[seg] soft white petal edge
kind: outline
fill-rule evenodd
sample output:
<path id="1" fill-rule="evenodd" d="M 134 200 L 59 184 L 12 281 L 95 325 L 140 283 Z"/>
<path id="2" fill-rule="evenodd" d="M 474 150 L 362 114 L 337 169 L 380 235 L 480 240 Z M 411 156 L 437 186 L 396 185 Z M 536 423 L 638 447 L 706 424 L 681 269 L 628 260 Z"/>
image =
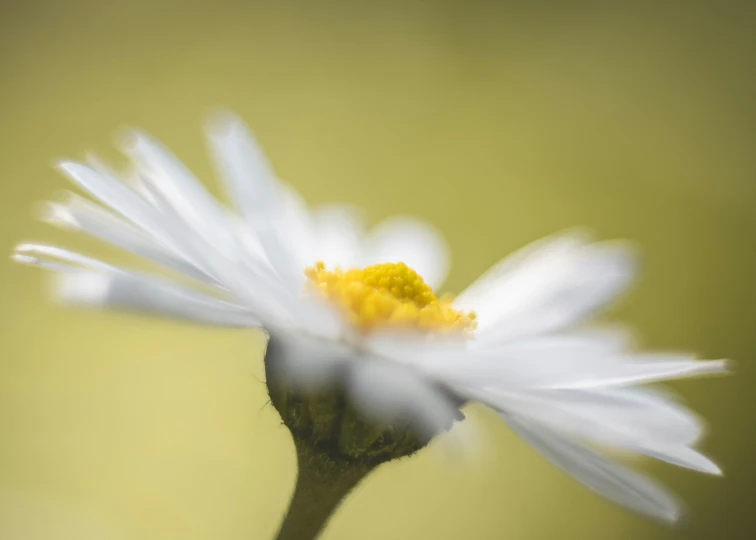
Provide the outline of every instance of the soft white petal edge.
<path id="1" fill-rule="evenodd" d="M 211 154 L 214 159 L 217 170 L 224 183 L 227 195 L 237 211 L 254 225 L 263 217 L 268 216 L 277 202 L 278 188 L 274 173 L 265 155 L 248 126 L 241 119 L 229 112 L 222 111 L 213 115 L 206 125 L 206 135 Z"/>
<path id="2" fill-rule="evenodd" d="M 254 328 L 261 326 L 260 321 L 241 306 L 219 300 L 161 280 L 132 274 L 110 274 L 91 272 L 54 273 L 52 285 L 54 297 L 61 303 L 80 307 L 97 308 L 140 313 L 194 322 L 212 326 Z"/>
<path id="3" fill-rule="evenodd" d="M 539 427 L 510 415 L 503 418 L 521 438 L 555 465 L 595 492 L 620 505 L 652 517 L 674 523 L 681 515 L 680 504 L 676 498 L 652 480 L 611 461 L 583 445 L 553 431 Z"/>
<path id="4" fill-rule="evenodd" d="M 475 346 L 487 346 L 559 330 L 577 323 L 612 301 L 627 288 L 636 273 L 635 249 L 628 243 L 614 241 L 590 244 L 587 236 L 581 232 L 569 231 L 533 243 L 501 261 L 474 283 L 456 299 L 455 306 L 459 309 L 476 312 L 478 319 Z"/>
<path id="5" fill-rule="evenodd" d="M 681 406 L 651 394 L 644 389 L 634 388 L 596 392 L 571 391 L 549 392 L 525 392 L 494 396 L 480 395 L 480 399 L 486 400 L 499 410 L 525 420 L 532 424 L 607 448 L 623 450 L 645 455 L 678 466 L 709 474 L 720 475 L 721 471 L 716 464 L 689 446 L 697 441 L 703 430 L 701 422 L 689 411 Z"/>

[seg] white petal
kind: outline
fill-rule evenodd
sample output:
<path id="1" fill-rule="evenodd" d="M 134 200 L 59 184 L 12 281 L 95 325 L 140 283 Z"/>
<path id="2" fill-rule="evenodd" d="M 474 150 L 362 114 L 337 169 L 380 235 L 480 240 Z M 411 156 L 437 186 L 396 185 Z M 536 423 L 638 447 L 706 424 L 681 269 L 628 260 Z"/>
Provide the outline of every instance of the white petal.
<path id="1" fill-rule="evenodd" d="M 723 374 L 728 372 L 727 362 L 722 360 L 697 361 L 683 355 L 660 354 L 655 356 L 651 355 L 631 355 L 623 357 L 599 357 L 569 358 L 562 362 L 558 356 L 544 357 L 529 365 L 525 356 L 501 361 L 499 374 L 491 384 L 505 389 L 597 389 L 628 386 L 705 375 Z"/>
<path id="2" fill-rule="evenodd" d="M 307 236 L 311 231 L 307 211 L 296 192 L 279 184 L 268 162 L 249 129 L 242 121 L 232 114 L 220 114 L 207 125 L 207 136 L 216 164 L 233 204 L 257 234 L 268 260 L 288 286 L 299 291 L 304 280 L 304 264 L 310 264 L 315 261 L 306 261 L 312 242 Z"/>
<path id="3" fill-rule="evenodd" d="M 509 342 L 494 342 L 476 339 L 476 335 L 469 342 L 469 349 L 483 354 L 505 358 L 524 357 L 536 360 L 540 358 L 556 355 L 565 358 L 575 358 L 616 356 L 624 353 L 633 347 L 635 340 L 633 333 L 628 329 L 620 325 L 602 325 L 542 335 L 533 336 Z"/>
<path id="4" fill-rule="evenodd" d="M 614 389 L 610 391 L 539 391 L 502 393 L 489 391 L 470 391 L 468 395 L 505 413 L 512 414 L 552 430 L 606 447 L 639 453 L 680 466 L 711 474 L 720 474 L 718 467 L 709 460 L 688 446 L 699 438 L 704 426 L 694 414 L 681 406 L 645 389 Z"/>
<path id="5" fill-rule="evenodd" d="M 570 347 L 561 348 L 547 344 L 539 347 L 537 342 L 529 346 L 518 347 L 516 343 L 510 348 L 491 351 L 472 351 L 455 359 L 460 371 L 478 372 L 480 376 L 484 376 L 480 383 L 505 391 L 515 391 L 542 388 L 557 388 L 566 381 L 574 381 L 593 374 L 597 370 L 604 372 L 608 369 L 607 364 L 614 364 L 610 356 L 604 354 L 603 348 L 588 341 L 584 343 L 576 342 Z"/>
<path id="6" fill-rule="evenodd" d="M 305 280 L 304 268 L 301 264 L 296 247 L 284 236 L 279 228 L 271 224 L 270 226 L 258 228 L 256 232 L 270 264 L 290 292 L 300 291 Z"/>
<path id="7" fill-rule="evenodd" d="M 222 113 L 209 122 L 206 131 L 211 151 L 230 199 L 238 211 L 254 225 L 263 216 L 267 216 L 273 209 L 278 193 L 275 176 L 265 156 L 248 127 L 237 117 L 229 113 Z"/>
<path id="8" fill-rule="evenodd" d="M 550 402 L 555 407 L 567 408 L 591 422 L 599 423 L 633 433 L 637 440 L 645 442 L 653 441 L 666 444 L 689 445 L 699 440 L 704 430 L 704 425 L 700 418 L 687 408 L 664 395 L 649 388 L 613 388 L 605 390 L 538 391 L 532 395 Z"/>
<path id="9" fill-rule="evenodd" d="M 541 239 L 531 243 L 506 257 L 492 267 L 456 297 L 455 304 L 459 309 L 483 311 L 494 308 L 497 304 L 490 297 L 493 292 L 499 290 L 525 270 L 536 271 L 542 274 L 551 264 L 590 242 L 590 237 L 584 230 L 572 230 Z"/>
<path id="10" fill-rule="evenodd" d="M 209 325 L 240 327 L 260 327 L 260 321 L 240 306 L 219 300 L 182 287 L 153 278 L 131 274 L 112 274 L 97 272 L 72 272 L 57 274 L 54 284 L 57 298 L 64 303 L 82 307 L 103 308 L 144 313 L 186 320 Z"/>
<path id="11" fill-rule="evenodd" d="M 148 180 L 146 174 L 140 173 L 141 185 L 155 209 L 159 213 L 163 227 L 172 240 L 172 244 L 177 252 L 181 253 L 183 258 L 189 261 L 217 282 L 222 282 L 213 271 L 215 257 L 219 256 L 224 261 L 229 258 L 217 250 L 218 245 L 206 236 L 198 234 L 193 226 L 187 223 L 178 212 L 170 200 L 170 195 L 165 194 L 160 188 L 164 182 Z M 236 263 L 235 259 L 232 264 Z"/>
<path id="12" fill-rule="evenodd" d="M 488 359 L 478 359 L 468 351 L 465 340 L 449 336 L 439 336 L 434 339 L 400 332 L 378 332 L 361 340 L 361 346 L 375 355 L 388 361 L 403 364 L 442 385 L 480 386 L 497 382 L 502 372 L 499 362 Z"/>
<path id="13" fill-rule="evenodd" d="M 206 271 L 206 267 L 203 263 L 203 257 L 194 244 L 194 240 L 198 235 L 194 230 L 197 224 L 186 223 L 170 201 L 170 194 L 163 194 L 159 189 L 167 183 L 163 181 L 154 181 L 157 174 L 153 171 L 141 171 L 133 169 L 130 177 L 126 179 L 127 183 L 134 186 L 133 194 L 137 194 L 140 204 L 146 203 L 148 208 L 140 214 L 150 214 L 153 218 L 151 222 L 143 219 L 132 218 L 125 214 L 136 226 L 178 255 L 201 272 Z M 96 173 L 110 185 L 126 186 L 109 167 L 92 155 L 88 155 L 88 159 Z M 212 241 L 213 246 L 217 246 L 219 242 Z M 152 181 L 147 181 L 148 174 Z"/>
<path id="14" fill-rule="evenodd" d="M 164 229 L 160 216 L 150 203 L 116 178 L 96 171 L 82 164 L 70 161 L 60 161 L 57 166 L 58 170 L 80 187 L 139 227 L 170 246 L 172 237 L 168 235 Z"/>
<path id="15" fill-rule="evenodd" d="M 496 267 L 468 292 L 464 292 L 454 303 L 459 309 L 476 311 L 478 318 L 477 340 L 501 342 L 557 330 L 578 322 L 612 300 L 628 286 L 635 272 L 634 252 L 627 244 L 607 242 L 585 246 L 579 236 L 565 235 L 527 250 L 525 254 L 516 253 L 514 263 L 507 260 Z"/>
<path id="16" fill-rule="evenodd" d="M 347 389 L 353 402 L 366 417 L 377 422 L 391 422 L 399 417 L 409 419 L 412 426 L 424 437 L 431 437 L 450 427 L 457 416 L 457 408 L 443 393 L 407 368 L 378 360 L 363 359 L 358 363 L 354 364 L 347 381 Z"/>
<path id="17" fill-rule="evenodd" d="M 140 170 L 143 180 L 150 183 L 163 195 L 164 199 L 182 220 L 187 228 L 211 243 L 228 257 L 233 257 L 237 250 L 234 238 L 229 229 L 225 212 L 189 170 L 169 150 L 146 134 L 135 132 L 125 138 L 121 145 L 123 152 L 131 158 Z"/>
<path id="18" fill-rule="evenodd" d="M 704 361 L 694 360 L 684 356 L 668 355 L 634 355 L 625 358 L 618 362 L 608 362 L 603 366 L 597 366 L 592 369 L 579 369 L 569 376 L 563 377 L 559 380 L 549 381 L 545 378 L 537 386 L 543 388 L 581 389 L 603 388 L 634 385 L 704 375 L 725 374 L 729 372 L 728 362 L 724 360 L 712 360 Z"/>
<path id="19" fill-rule="evenodd" d="M 211 274 L 231 290 L 240 301 L 244 301 L 247 310 L 266 323 L 281 324 L 292 324 L 292 298 L 282 294 L 270 284 L 243 273 L 233 264 L 220 258 L 211 257 L 207 260 L 212 261 Z M 89 257 L 57 247 L 35 244 L 21 244 L 16 249 L 16 262 L 40 266 L 53 270 L 68 271 L 81 267 L 109 274 L 128 274 L 121 269 Z M 57 262 L 50 263 L 40 258 L 57 259 L 67 264 L 62 265 Z M 323 324 L 328 322 L 325 318 Z"/>
<path id="20" fill-rule="evenodd" d="M 365 241 L 361 266 L 390 262 L 394 263 L 403 262 L 417 272 L 427 284 L 436 290 L 442 285 L 448 273 L 450 256 L 446 241 L 435 228 L 426 223 L 411 217 L 394 217 L 384 221 L 372 229 Z"/>
<path id="21" fill-rule="evenodd" d="M 569 266 L 561 276 L 557 270 L 552 276 L 553 282 L 536 285 L 533 296 L 523 300 L 522 311 L 512 312 L 510 316 L 500 314 L 490 331 L 490 339 L 496 341 L 510 340 L 516 337 L 545 333 L 565 327 L 580 321 L 611 301 L 629 285 L 634 274 L 633 252 L 623 245 L 606 243 L 585 248 L 571 261 L 565 261 L 565 266 Z"/>
<path id="22" fill-rule="evenodd" d="M 13 253 L 11 257 L 12 260 L 17 263 L 41 268 L 57 272 L 63 272 L 76 271 L 81 269 L 76 267 L 56 261 L 50 261 L 21 253 Z"/>
<path id="23" fill-rule="evenodd" d="M 49 258 L 58 260 L 68 264 L 89 269 L 108 272 L 121 272 L 118 268 L 87 256 L 58 247 L 39 244 L 24 243 L 15 247 L 15 253 L 33 259 Z"/>
<path id="24" fill-rule="evenodd" d="M 255 265 L 267 266 L 273 273 L 273 270 L 268 260 L 264 249 L 256 232 L 245 222 L 239 216 L 235 215 L 229 215 L 229 223 L 236 235 L 240 248 L 244 250 L 245 257 Z"/>
<path id="25" fill-rule="evenodd" d="M 611 446 L 625 448 L 650 445 L 657 446 L 686 445 L 696 440 L 702 429 L 700 422 L 689 413 L 685 414 L 667 404 L 656 403 L 650 404 L 635 398 L 636 389 L 622 391 L 616 390 L 599 393 L 579 391 L 543 391 L 499 392 L 492 390 L 470 391 L 477 399 L 503 412 L 512 412 L 556 430 L 564 431 L 574 436 Z"/>
<path id="26" fill-rule="evenodd" d="M 71 194 L 65 203 L 47 203 L 42 210 L 42 219 L 52 224 L 71 229 L 83 231 L 106 242 L 183 274 L 205 282 L 213 282 L 210 277 L 169 248 L 127 222 L 108 211 L 80 197 Z"/>
<path id="27" fill-rule="evenodd" d="M 519 436 L 553 463 L 592 490 L 616 503 L 641 513 L 667 521 L 676 521 L 680 515 L 679 504 L 674 497 L 649 479 L 607 459 L 582 445 L 550 430 L 535 426 L 511 416 L 506 416 L 505 420 Z"/>
<path id="28" fill-rule="evenodd" d="M 720 476 L 722 472 L 718 465 L 696 450 L 692 448 L 684 446 L 641 448 L 638 451 L 650 457 L 681 467 L 708 474 Z"/>
<path id="29" fill-rule="evenodd" d="M 364 218 L 357 208 L 341 205 L 330 205 L 317 208 L 313 213 L 313 224 L 317 241 L 317 245 L 313 261 L 323 261 L 329 269 L 339 266 L 343 269 L 358 267 L 361 263 L 360 257 L 361 243 L 365 234 Z"/>
<path id="30" fill-rule="evenodd" d="M 258 227 L 258 235 L 269 259 L 278 273 L 287 280 L 293 288 L 299 292 L 305 279 L 304 268 L 315 263 L 315 245 L 316 239 L 310 214 L 306 203 L 294 188 L 281 183 L 278 198 L 278 214 L 271 218 L 268 226 Z"/>
<path id="31" fill-rule="evenodd" d="M 409 365 L 444 384 L 475 388 L 490 388 L 504 392 L 516 392 L 538 390 L 561 390 L 614 388 L 701 375 L 728 373 L 728 363 L 720 360 L 698 361 L 687 355 L 671 354 L 630 354 L 613 349 L 623 345 L 612 332 L 604 334 L 606 339 L 595 339 L 592 332 L 569 334 L 549 336 L 491 349 L 471 349 L 462 340 L 415 338 L 401 335 L 377 334 L 365 341 L 364 345 L 379 356 Z"/>
<path id="32" fill-rule="evenodd" d="M 528 389 L 572 378 L 576 372 L 586 373 L 595 368 L 606 369 L 607 358 L 616 357 L 627 344 L 627 334 L 620 329 L 596 329 L 541 337 L 490 347 L 475 347 L 477 343 L 451 337 L 428 337 L 389 333 L 376 333 L 365 340 L 364 345 L 379 356 L 410 365 L 446 384 L 472 385 L 473 387 L 492 386 L 505 390 L 517 390 Z"/>

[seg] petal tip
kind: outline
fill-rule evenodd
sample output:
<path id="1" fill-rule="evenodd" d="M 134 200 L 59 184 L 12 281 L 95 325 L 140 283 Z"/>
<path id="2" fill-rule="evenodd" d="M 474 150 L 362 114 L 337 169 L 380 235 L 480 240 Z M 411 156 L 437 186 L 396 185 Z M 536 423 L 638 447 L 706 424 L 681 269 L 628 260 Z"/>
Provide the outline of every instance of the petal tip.
<path id="1" fill-rule="evenodd" d="M 76 228 L 77 222 L 67 206 L 62 203 L 51 201 L 45 201 L 36 204 L 32 212 L 33 216 L 40 221 L 66 229 L 72 230 Z"/>
<path id="2" fill-rule="evenodd" d="M 25 243 L 20 243 L 15 246 L 14 251 L 20 254 L 30 253 L 35 251 L 35 244 L 27 242 L 23 242 Z"/>
<path id="3" fill-rule="evenodd" d="M 249 129 L 240 117 L 230 109 L 219 107 L 211 110 L 207 116 L 206 125 L 206 129 L 211 135 L 216 134 L 224 134 L 233 130 L 241 129 L 249 132 Z"/>
<path id="4" fill-rule="evenodd" d="M 13 262 L 26 265 L 35 265 L 36 259 L 27 255 L 21 253 L 15 252 L 10 254 L 10 258 Z"/>
<path id="5" fill-rule="evenodd" d="M 129 127 L 123 127 L 116 132 L 115 137 L 115 143 L 118 149 L 129 157 L 140 147 L 151 140 L 151 138 L 147 133 L 135 128 Z"/>
<path id="6" fill-rule="evenodd" d="M 64 174 L 69 175 L 78 169 L 85 166 L 77 161 L 65 158 L 60 158 L 52 161 L 52 165 L 55 170 Z"/>
<path id="7" fill-rule="evenodd" d="M 720 359 L 715 361 L 718 365 L 722 374 L 733 374 L 737 371 L 736 362 L 731 359 Z"/>
<path id="8" fill-rule="evenodd" d="M 101 304 L 107 296 L 111 285 L 111 278 L 105 275 L 94 273 L 73 273 L 71 274 L 59 274 L 54 277 L 52 285 L 52 295 L 55 300 L 62 304 Z"/>

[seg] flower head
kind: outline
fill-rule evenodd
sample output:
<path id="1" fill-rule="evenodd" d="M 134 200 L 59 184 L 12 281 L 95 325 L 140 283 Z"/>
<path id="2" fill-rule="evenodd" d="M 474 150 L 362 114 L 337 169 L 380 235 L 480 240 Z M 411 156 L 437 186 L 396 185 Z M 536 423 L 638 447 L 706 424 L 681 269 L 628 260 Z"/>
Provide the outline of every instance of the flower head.
<path id="1" fill-rule="evenodd" d="M 367 232 L 357 211 L 341 205 L 310 210 L 293 189 L 278 181 L 246 127 L 229 115 L 210 124 L 208 138 L 233 209 L 218 203 L 176 157 L 147 135 L 135 133 L 122 146 L 133 163 L 133 174 L 123 179 L 92 157 L 87 164 L 61 161 L 57 168 L 101 205 L 77 196 L 46 206 L 45 218 L 58 225 L 85 232 L 153 262 L 182 279 L 127 270 L 56 247 L 28 243 L 17 247 L 16 260 L 56 271 L 56 292 L 64 302 L 84 306 L 135 310 L 221 326 L 263 328 L 272 336 L 266 361 L 272 400 L 295 435 L 329 447 L 336 457 L 374 464 L 413 452 L 460 417 L 459 406 L 466 402 L 479 402 L 494 408 L 505 422 L 539 452 L 592 489 L 618 503 L 658 518 L 673 519 L 679 514 L 675 500 L 649 480 L 602 455 L 600 449 L 623 449 L 702 472 L 719 474 L 719 468 L 693 448 L 704 430 L 698 418 L 669 396 L 639 385 L 665 380 L 726 371 L 723 361 L 697 361 L 686 355 L 636 353 L 622 330 L 581 325 L 624 290 L 634 275 L 634 251 L 622 243 L 594 243 L 581 232 L 569 232 L 544 239 L 504 259 L 454 299 L 433 293 L 447 272 L 446 244 L 431 227 L 411 218 L 394 218 Z"/>

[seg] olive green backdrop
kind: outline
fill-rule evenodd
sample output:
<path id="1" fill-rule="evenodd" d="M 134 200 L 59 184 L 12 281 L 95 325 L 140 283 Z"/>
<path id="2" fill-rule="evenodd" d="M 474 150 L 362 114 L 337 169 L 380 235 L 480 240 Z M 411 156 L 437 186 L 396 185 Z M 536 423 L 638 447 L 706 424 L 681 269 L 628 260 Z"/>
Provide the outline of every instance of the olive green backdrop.
<path id="1" fill-rule="evenodd" d="M 572 225 L 589 225 L 603 238 L 629 237 L 644 249 L 644 272 L 632 296 L 613 312 L 639 329 L 647 346 L 698 351 L 702 357 L 736 359 L 738 376 L 673 384 L 714 427 L 703 448 L 724 466 L 725 478 L 710 478 L 658 464 L 638 462 L 687 500 L 692 517 L 676 530 L 650 523 L 605 503 L 541 459 L 484 409 L 469 412 L 483 427 L 485 447 L 475 461 L 452 468 L 435 448 L 380 469 L 343 506 L 324 535 L 325 539 L 594 539 L 753 538 L 756 530 L 754 353 L 756 321 L 756 10 L 746 2 L 504 3 L 478 1 L 278 2 L 210 1 L 206 2 L 15 0 L 0 7 L 0 245 L 7 253 L 20 240 L 52 241 L 124 262 L 127 258 L 86 239 L 54 230 L 32 220 L 33 204 L 68 186 L 49 166 L 55 157 L 79 157 L 91 149 L 118 160 L 110 141 L 120 126 L 139 126 L 163 140 L 217 191 L 201 137 L 201 124 L 214 107 L 234 108 L 254 127 L 278 172 L 314 203 L 341 200 L 364 206 L 372 222 L 396 213 L 415 213 L 440 227 L 454 250 L 454 267 L 446 288 L 456 292 L 504 254 L 531 240 Z M 47 300 L 42 273 L 4 261 L 0 267 L 0 535 L 7 540 L 119 539 L 270 539 L 293 487 L 295 468 L 292 445 L 274 410 L 266 404 L 259 335 L 238 331 L 217 331 L 152 320 L 62 310 Z"/>

